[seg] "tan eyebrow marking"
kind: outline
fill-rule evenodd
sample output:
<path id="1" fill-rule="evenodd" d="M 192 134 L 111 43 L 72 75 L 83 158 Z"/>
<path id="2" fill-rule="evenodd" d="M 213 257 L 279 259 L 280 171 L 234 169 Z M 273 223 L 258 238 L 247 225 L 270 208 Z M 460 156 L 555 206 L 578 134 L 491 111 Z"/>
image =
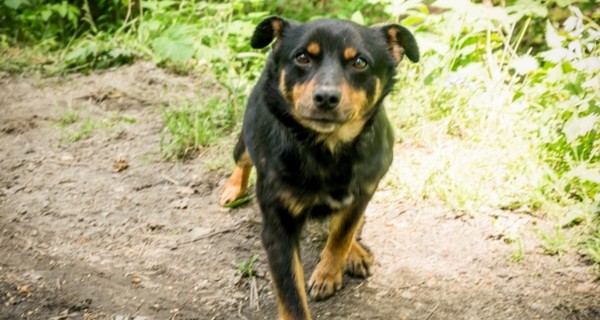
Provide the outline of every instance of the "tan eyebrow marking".
<path id="1" fill-rule="evenodd" d="M 320 47 L 318 43 L 314 42 L 312 42 L 308 45 L 307 50 L 307 52 L 314 56 L 315 56 L 319 55 L 320 51 Z"/>
<path id="2" fill-rule="evenodd" d="M 348 60 L 355 58 L 357 56 L 357 52 L 356 49 L 349 47 L 344 50 L 344 58 Z"/>

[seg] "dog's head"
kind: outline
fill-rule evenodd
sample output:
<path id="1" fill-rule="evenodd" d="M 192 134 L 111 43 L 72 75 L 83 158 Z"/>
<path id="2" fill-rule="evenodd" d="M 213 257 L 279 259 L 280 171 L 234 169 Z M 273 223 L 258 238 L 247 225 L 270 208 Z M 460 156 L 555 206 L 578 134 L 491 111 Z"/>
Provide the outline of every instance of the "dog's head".
<path id="1" fill-rule="evenodd" d="M 318 20 L 310 23 L 302 24 L 277 17 L 271 17 L 262 21 L 257 27 L 253 35 L 251 45 L 255 48 L 264 48 L 274 41 L 271 65 L 271 71 L 278 82 L 278 91 L 288 104 L 288 112 L 298 124 L 315 132 L 326 139 L 333 137 L 336 141 L 349 142 L 358 135 L 367 121 L 376 111 L 382 99 L 392 87 L 396 67 L 405 54 L 413 63 L 419 61 L 419 51 L 414 37 L 406 28 L 395 24 L 369 28 L 344 20 Z"/>

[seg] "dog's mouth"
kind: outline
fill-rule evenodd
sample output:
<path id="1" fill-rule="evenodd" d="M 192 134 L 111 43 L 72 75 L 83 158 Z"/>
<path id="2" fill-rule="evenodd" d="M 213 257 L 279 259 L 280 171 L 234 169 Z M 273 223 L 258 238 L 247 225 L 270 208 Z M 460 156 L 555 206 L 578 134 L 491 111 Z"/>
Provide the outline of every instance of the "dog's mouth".
<path id="1" fill-rule="evenodd" d="M 319 120 L 305 119 L 304 121 L 307 126 L 315 131 L 319 133 L 332 133 L 341 125 L 338 123 L 326 120 Z"/>
<path id="2" fill-rule="evenodd" d="M 331 133 L 341 126 L 344 122 L 339 119 L 335 119 L 330 117 L 303 117 L 302 122 L 308 127 L 319 133 Z"/>
<path id="3" fill-rule="evenodd" d="M 299 115 L 300 121 L 303 125 L 319 133 L 331 133 L 337 129 L 341 126 L 347 121 L 348 117 L 338 110 L 332 111 L 327 112 L 319 110 L 314 110 L 314 108 L 308 108 L 302 110 Z"/>

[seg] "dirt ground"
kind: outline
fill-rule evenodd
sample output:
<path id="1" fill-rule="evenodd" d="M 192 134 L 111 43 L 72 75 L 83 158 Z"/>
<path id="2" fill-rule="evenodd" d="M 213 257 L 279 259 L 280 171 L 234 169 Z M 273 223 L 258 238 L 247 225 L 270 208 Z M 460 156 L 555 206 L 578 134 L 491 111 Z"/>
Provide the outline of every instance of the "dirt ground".
<path id="1" fill-rule="evenodd" d="M 221 146 L 202 150 L 196 158 L 179 164 L 160 159 L 159 143 L 162 126 L 161 106 L 174 101 L 200 101 L 222 90 L 207 76 L 175 76 L 146 62 L 88 75 L 72 75 L 58 78 L 22 77 L 0 77 L 0 319 L 276 319 L 276 309 L 264 252 L 260 242 L 261 217 L 255 201 L 231 211 L 217 206 L 218 191 L 233 164 L 229 156 L 234 137 L 226 137 Z M 532 231 L 523 234 L 523 261 L 516 263 L 509 258 L 514 247 L 506 243 L 506 235 L 513 229 L 545 228 L 546 222 L 532 216 L 499 210 L 476 217 L 458 217 L 442 205 L 429 201 L 414 203 L 394 196 L 393 190 L 379 190 L 368 209 L 362 238 L 375 254 L 374 275 L 364 281 L 347 277 L 342 291 L 326 301 L 309 303 L 315 319 L 600 319 L 600 285 L 581 256 L 566 255 L 559 258 L 544 255 Z M 326 227 L 312 222 L 303 235 L 302 254 L 306 277 L 311 274 L 326 236 Z M 96 126 L 88 136 L 71 144 L 63 140 L 89 117 Z M 256 252 L 255 277 L 240 277 L 239 264 L 249 260 Z M 64 128 L 57 123 L 70 110 L 79 110 L 80 121 Z M 403 154 L 423 151 L 398 144 L 395 165 L 402 166 Z"/>

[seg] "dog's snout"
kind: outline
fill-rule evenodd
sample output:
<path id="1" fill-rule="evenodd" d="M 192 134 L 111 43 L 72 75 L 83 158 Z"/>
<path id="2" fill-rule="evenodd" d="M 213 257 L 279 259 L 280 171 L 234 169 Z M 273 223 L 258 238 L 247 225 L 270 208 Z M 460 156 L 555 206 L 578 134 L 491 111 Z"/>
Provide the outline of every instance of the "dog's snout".
<path id="1" fill-rule="evenodd" d="M 314 91 L 313 95 L 313 99 L 316 107 L 320 109 L 329 110 L 333 109 L 338 106 L 340 102 L 341 94 L 339 90 L 335 88 L 327 87 L 329 88 L 318 88 Z"/>

